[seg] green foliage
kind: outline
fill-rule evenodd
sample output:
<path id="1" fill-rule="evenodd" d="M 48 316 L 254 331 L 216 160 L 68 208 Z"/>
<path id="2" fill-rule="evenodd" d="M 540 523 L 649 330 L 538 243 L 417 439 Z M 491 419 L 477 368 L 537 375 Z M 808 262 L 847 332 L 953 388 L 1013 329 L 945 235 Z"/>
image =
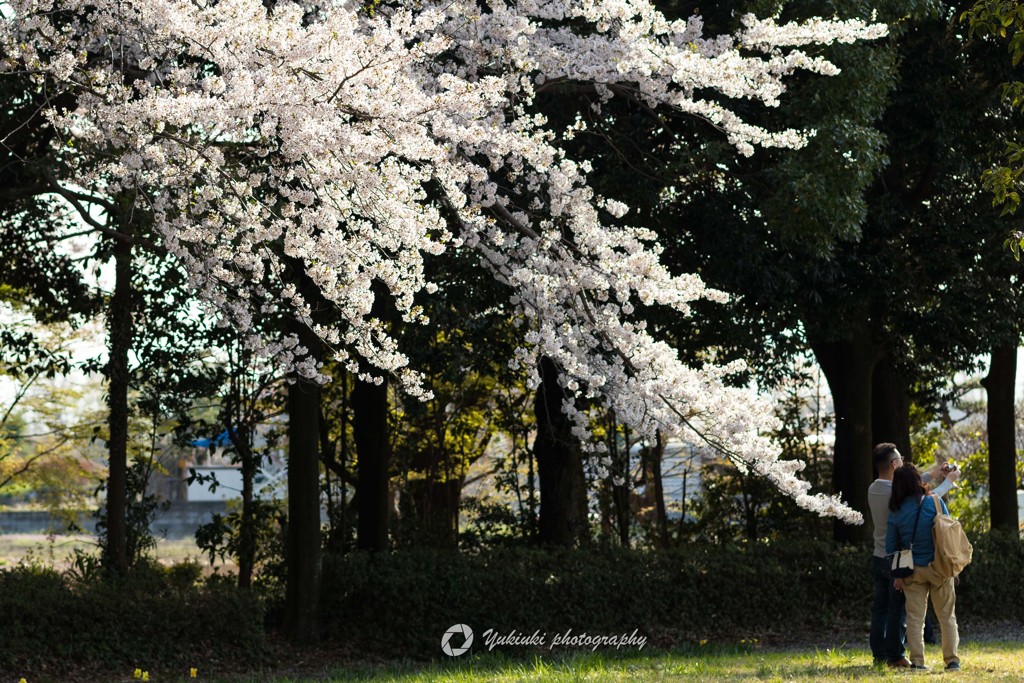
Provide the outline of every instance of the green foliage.
<path id="1" fill-rule="evenodd" d="M 194 563 L 167 568 L 154 563 L 141 563 L 123 580 L 76 581 L 49 568 L 35 565 L 21 565 L 0 574 L 0 670 L 22 672 L 32 679 L 31 673 L 89 666 L 125 669 L 141 661 L 153 666 L 180 665 L 219 661 L 224 658 L 258 658 L 264 649 L 263 606 L 253 595 L 221 585 L 197 586 L 198 568 Z"/>
<path id="2" fill-rule="evenodd" d="M 267 589 L 283 588 L 285 572 L 284 559 L 284 533 L 281 522 L 285 517 L 284 501 L 269 499 L 254 499 L 252 506 L 252 527 L 254 531 L 254 580 L 257 586 Z M 208 555 L 212 565 L 218 557 L 222 562 L 229 557 L 237 561 L 242 549 L 242 513 L 240 503 L 236 501 L 228 504 L 234 507 L 226 514 L 214 513 L 210 522 L 200 526 L 195 533 L 196 543 L 200 550 Z"/>
<path id="3" fill-rule="evenodd" d="M 156 547 L 156 540 L 153 535 L 150 526 L 158 510 L 167 503 L 159 503 L 155 495 L 146 492 L 152 466 L 152 462 L 140 458 L 132 461 L 128 467 L 126 485 L 128 493 L 125 515 L 126 519 L 126 550 L 129 568 L 139 564 Z M 103 555 L 107 546 L 107 509 L 104 505 L 96 511 L 98 543 Z M 101 488 L 107 485 L 105 481 Z"/>
<path id="4" fill-rule="evenodd" d="M 810 541 L 797 544 L 694 545 L 669 552 L 635 552 L 614 548 L 597 553 L 580 550 L 491 549 L 473 555 L 419 549 L 390 554 L 355 554 L 325 557 L 323 605 L 328 636 L 351 647 L 393 656 L 437 656 L 439 636 L 454 623 L 467 623 L 479 634 L 487 628 L 524 631 L 618 633 L 638 628 L 662 646 L 692 638 L 740 636 L 786 632 L 796 628 L 820 629 L 849 620 L 863 621 L 871 588 L 866 555 L 860 549 L 836 548 L 826 543 Z"/>
<path id="5" fill-rule="evenodd" d="M 988 445 L 982 442 L 977 450 L 956 462 L 962 473 L 957 483 L 958 489 L 948 496 L 948 503 L 951 515 L 959 519 L 970 538 L 990 531 L 990 507 L 988 494 Z"/>
<path id="6" fill-rule="evenodd" d="M 421 297 L 424 312 L 429 316 L 432 326 L 411 325 L 400 328 L 403 341 L 408 345 L 411 365 L 424 373 L 424 386 L 432 392 L 434 398 L 422 402 L 393 391 L 388 425 L 391 440 L 393 479 L 399 491 L 399 516 L 394 531 L 399 545 L 419 544 L 455 546 L 458 541 L 460 489 L 474 467 L 496 450 L 504 451 L 507 442 L 516 460 L 525 448 L 532 418 L 531 391 L 526 388 L 526 370 L 511 368 L 507 362 L 521 342 L 522 331 L 514 325 L 502 290 L 493 283 L 475 259 L 459 253 L 453 262 L 428 262 L 429 277 L 438 287 L 434 293 Z"/>
<path id="7" fill-rule="evenodd" d="M 460 510 L 469 520 L 460 528 L 459 543 L 464 549 L 492 545 L 512 545 L 532 542 L 536 538 L 539 503 L 538 482 L 530 435 L 533 419 L 529 400 L 532 396 L 522 383 L 507 383 L 492 395 L 495 406 L 494 424 L 508 438 L 508 451 L 504 457 L 496 458 L 496 466 L 492 472 L 494 490 L 493 495 L 485 494 L 470 495 L 463 498 Z"/>
<path id="8" fill-rule="evenodd" d="M 536 534 L 538 501 L 539 495 L 534 490 L 532 498 L 518 471 L 520 458 L 508 457 L 501 460 L 499 469 L 495 474 L 495 487 L 498 495 L 511 494 L 524 504 L 519 505 L 497 496 L 465 496 L 459 510 L 470 519 L 465 529 L 460 529 L 459 540 L 460 548 L 471 549 L 483 547 L 521 545 L 534 539 Z M 526 457 L 532 457 L 531 453 L 525 453 Z"/>
<path id="9" fill-rule="evenodd" d="M 956 461 L 958 466 L 963 472 L 957 483 L 957 489 L 948 496 L 951 514 L 960 520 L 970 537 L 988 533 L 990 528 L 989 477 L 988 444 L 982 440 L 975 451 Z M 1018 482 L 1024 478 L 1024 457 L 1018 452 L 1016 467 Z"/>
<path id="10" fill-rule="evenodd" d="M 982 37 L 992 36 L 1006 41 L 1014 66 L 1018 65 L 1024 57 L 1024 4 L 1018 0 L 978 0 L 970 10 L 963 13 L 962 19 L 968 21 L 972 32 Z"/>
<path id="11" fill-rule="evenodd" d="M 356 553 L 325 556 L 323 602 L 327 638 L 356 651 L 387 656 L 440 657 L 439 638 L 452 624 L 467 623 L 479 637 L 483 630 L 560 633 L 570 628 L 575 632 L 614 634 L 640 629 L 655 647 L 705 640 L 808 636 L 818 638 L 832 628 L 864 630 L 865 637 L 872 590 L 867 550 L 807 538 L 799 542 L 745 543 L 728 545 L 694 544 L 669 551 L 630 551 L 622 549 L 545 551 L 533 549 L 494 548 L 471 554 L 420 548 L 389 554 Z M 1024 584 L 1016 580 L 1024 570 L 1024 540 L 996 534 L 971 537 L 975 547 L 974 561 L 961 576 L 956 613 L 967 622 L 1024 620 Z"/>
<path id="12" fill-rule="evenodd" d="M 74 512 L 90 505 L 98 467 L 89 461 L 90 451 L 96 451 L 90 444 L 98 418 L 94 410 L 82 409 L 89 391 L 57 379 L 71 371 L 71 349 L 88 339 L 88 332 L 60 322 L 42 324 L 31 318 L 18 306 L 0 304 L 0 357 L 0 382 L 3 386 L 0 401 L 0 491 L 5 502 L 30 504 L 43 507 L 69 522 L 75 517 Z M 35 352 L 42 355 L 33 359 L 6 346 L 10 339 L 4 335 L 14 330 L 21 330 L 33 337 Z"/>
<path id="13" fill-rule="evenodd" d="M 963 13 L 961 19 L 969 23 L 971 33 L 982 39 L 994 39 L 1005 43 L 1013 66 L 1018 68 L 1024 56 L 1024 4 L 1018 0 L 978 0 L 970 10 Z M 1022 186 L 1024 178 L 1024 147 L 1019 143 L 1019 135 L 1017 140 L 1012 139 L 1005 142 L 1005 147 L 1001 163 L 985 171 L 982 178 L 985 187 L 992 195 L 993 206 L 1001 206 L 1003 215 L 1015 214 L 1020 207 Z M 1012 109 L 1024 111 L 1024 83 L 1017 77 L 1003 85 L 1003 99 Z M 1006 241 L 1017 261 L 1024 246 L 1024 233 L 1018 230 Z"/>
<path id="14" fill-rule="evenodd" d="M 972 563 L 962 572 L 957 590 L 957 614 L 986 620 L 999 621 L 1024 621 L 1024 583 L 1019 580 L 1024 570 L 1024 542 L 1019 535 L 996 531 L 981 535 L 968 534 L 974 548 Z"/>
<path id="15" fill-rule="evenodd" d="M 454 351 L 462 351 L 464 342 L 445 339 L 454 335 L 441 333 L 436 340 L 434 350 L 440 355 L 432 365 L 437 374 L 428 376 L 427 385 L 435 396 L 428 401 L 394 395 L 388 430 L 392 436 L 392 460 L 401 481 L 400 514 L 396 531 L 398 542 L 404 545 L 422 543 L 438 545 L 455 545 L 459 491 L 471 465 L 482 458 L 497 430 L 494 419 L 497 414 L 495 397 L 501 390 L 494 377 L 474 371 L 461 358 L 444 358 Z M 457 368 L 458 377 L 444 377 Z M 448 350 L 441 356 L 441 347 Z"/>

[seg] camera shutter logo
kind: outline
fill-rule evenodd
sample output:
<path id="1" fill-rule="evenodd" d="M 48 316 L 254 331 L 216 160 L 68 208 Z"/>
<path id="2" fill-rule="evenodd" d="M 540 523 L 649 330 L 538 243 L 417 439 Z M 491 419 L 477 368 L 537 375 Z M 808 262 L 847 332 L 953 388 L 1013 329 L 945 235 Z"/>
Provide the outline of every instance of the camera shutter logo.
<path id="1" fill-rule="evenodd" d="M 457 624 L 450 627 L 444 634 L 441 641 L 441 645 L 442 649 L 445 654 L 453 657 L 462 655 L 469 650 L 473 642 L 474 636 L 472 629 L 468 625 L 462 624 Z M 456 643 L 462 642 L 461 646 L 456 646 L 452 644 L 453 637 L 455 637 Z"/>

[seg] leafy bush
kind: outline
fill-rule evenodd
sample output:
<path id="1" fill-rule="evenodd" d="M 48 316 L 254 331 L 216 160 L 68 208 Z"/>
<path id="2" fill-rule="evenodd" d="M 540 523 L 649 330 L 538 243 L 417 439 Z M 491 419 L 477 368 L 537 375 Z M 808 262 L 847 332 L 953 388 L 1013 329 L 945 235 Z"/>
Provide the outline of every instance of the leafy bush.
<path id="1" fill-rule="evenodd" d="M 437 656 L 441 636 L 452 624 L 467 623 L 478 635 L 490 627 L 503 634 L 509 631 L 563 633 L 568 630 L 608 635 L 640 629 L 654 643 L 666 645 L 690 639 L 787 633 L 795 628 L 821 628 L 866 617 L 871 588 L 866 553 L 853 549 L 837 549 L 827 543 L 798 545 L 691 546 L 672 552 L 496 549 L 473 555 L 416 549 L 392 554 L 360 554 L 325 558 L 324 610 L 328 637 L 380 654 Z"/>
<path id="2" fill-rule="evenodd" d="M 962 573 L 957 590 L 957 615 L 968 619 L 1024 622 L 1024 584 L 1020 581 L 1024 573 L 1024 540 L 1017 534 L 995 531 L 977 538 L 970 536 L 974 548 L 973 561 Z"/>
<path id="3" fill-rule="evenodd" d="M 651 646 L 669 646 L 702 640 L 781 639 L 808 637 L 835 629 L 866 633 L 872 589 L 866 550 L 811 541 L 798 543 L 694 544 L 668 552 L 642 552 L 613 549 L 551 550 L 498 547 L 473 554 L 416 547 L 393 553 L 358 553 L 324 557 L 322 611 L 329 648 L 343 647 L 356 655 L 439 657 L 441 635 L 453 624 L 468 623 L 477 635 L 476 650 L 483 650 L 483 631 L 548 634 L 548 643 L 557 634 L 617 635 L 639 629 Z M 181 666 L 222 661 L 249 661 L 266 653 L 266 610 L 255 594 L 237 589 L 228 576 L 199 581 L 200 569 L 195 563 L 166 568 L 144 561 L 122 580 L 114 582 L 99 572 L 60 573 L 39 565 L 21 565 L 0 574 L 0 671 L 30 672 L 65 667 Z M 1015 579 L 1024 573 L 1024 543 L 1018 536 L 991 534 L 974 540 L 975 554 L 958 587 L 958 616 L 969 621 L 1024 621 L 1024 586 Z"/>
<path id="4" fill-rule="evenodd" d="M 0 573 L 0 670 L 30 672 L 41 667 L 52 668 L 87 666 L 126 667 L 142 661 L 149 665 L 182 665 L 260 655 L 264 645 L 263 607 L 255 596 L 230 587 L 196 585 L 198 567 L 194 564 L 167 569 L 152 563 L 141 563 L 124 580 L 78 582 L 51 569 L 32 565 L 22 565 Z"/>
<path id="5" fill-rule="evenodd" d="M 639 629 L 653 645 L 671 645 L 701 640 L 780 639 L 811 636 L 832 629 L 862 631 L 866 641 L 872 591 L 867 550 L 805 540 L 801 543 L 692 545 L 669 552 L 642 552 L 618 550 L 541 550 L 497 548 L 470 555 L 451 551 L 413 549 L 391 554 L 355 554 L 325 558 L 323 611 L 328 638 L 359 651 L 389 656 L 440 656 L 440 637 L 452 624 L 467 623 L 479 638 L 488 627 L 503 635 L 514 629 L 528 635 L 538 630 L 550 639 L 570 628 L 577 634 L 612 635 Z M 974 563 L 965 571 L 958 592 L 958 616 L 979 621 L 1024 620 L 1024 587 L 1015 579 L 1024 573 L 1024 542 L 1014 537 L 990 536 L 977 539 Z"/>
<path id="6" fill-rule="evenodd" d="M 257 498 L 252 503 L 253 551 L 252 556 L 256 586 L 266 591 L 282 593 L 285 576 L 284 553 L 284 533 L 281 521 L 286 518 L 283 501 Z M 230 501 L 228 514 L 214 513 L 211 521 L 199 526 L 195 534 L 196 542 L 200 550 L 208 555 L 211 564 L 218 558 L 223 561 L 229 558 L 237 562 L 243 550 L 243 537 L 242 532 L 243 518 L 241 501 Z"/>

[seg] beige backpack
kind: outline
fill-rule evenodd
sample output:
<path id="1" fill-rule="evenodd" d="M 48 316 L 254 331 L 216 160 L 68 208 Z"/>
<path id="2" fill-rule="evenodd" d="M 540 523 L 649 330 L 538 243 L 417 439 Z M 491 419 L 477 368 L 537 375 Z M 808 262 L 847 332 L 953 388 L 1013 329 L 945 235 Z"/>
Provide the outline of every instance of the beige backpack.
<path id="1" fill-rule="evenodd" d="M 944 513 L 938 495 L 932 494 L 933 501 L 936 511 L 932 532 L 935 549 L 935 556 L 931 566 L 935 572 L 942 577 L 949 578 L 957 576 L 972 560 L 973 548 L 966 535 L 959 521 Z"/>

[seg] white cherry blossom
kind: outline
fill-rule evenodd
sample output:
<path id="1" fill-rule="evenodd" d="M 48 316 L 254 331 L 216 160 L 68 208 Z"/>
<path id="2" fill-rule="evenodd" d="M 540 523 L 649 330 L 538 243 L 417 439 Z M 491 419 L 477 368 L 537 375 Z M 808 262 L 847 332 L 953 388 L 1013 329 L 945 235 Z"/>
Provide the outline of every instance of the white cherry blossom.
<path id="1" fill-rule="evenodd" d="M 29 73 L 51 95 L 71 91 L 77 108 L 43 112 L 58 132 L 55 150 L 74 171 L 60 180 L 110 196 L 130 193 L 150 215 L 167 248 L 187 268 L 196 294 L 244 331 L 255 317 L 287 313 L 310 325 L 356 371 L 358 358 L 395 377 L 413 394 L 426 395 L 397 340 L 371 314 L 374 281 L 382 282 L 405 320 L 425 323 L 414 297 L 433 288 L 424 275 L 424 261 L 454 249 L 473 249 L 509 292 L 526 332 L 511 364 L 533 366 L 542 354 L 555 360 L 564 376 L 565 406 L 583 440 L 590 435 L 576 399 L 598 399 L 644 435 L 663 434 L 708 443 L 776 484 L 805 508 L 857 523 L 862 517 L 831 496 L 811 495 L 796 474 L 801 464 L 780 461 L 765 434 L 775 424 L 769 400 L 723 385 L 722 377 L 737 367 L 686 367 L 671 347 L 652 338 L 634 312 L 635 303 L 668 306 L 687 316 L 694 299 L 724 300 L 694 275 L 673 275 L 659 260 L 660 249 L 650 231 L 629 225 L 626 205 L 594 194 L 587 182 L 588 162 L 568 158 L 531 104 L 538 91 L 574 85 L 591 88 L 602 98 L 628 96 L 705 118 L 720 128 L 742 155 L 760 146 L 801 146 L 807 133 L 793 130 L 769 131 L 744 122 L 726 103 L 738 97 L 776 106 L 787 75 L 798 69 L 833 75 L 835 66 L 800 47 L 879 37 L 886 28 L 857 21 L 818 20 L 785 25 L 748 16 L 735 36 L 705 36 L 700 18 L 669 21 L 647 0 L 418 1 L 379 7 L 370 14 L 360 2 L 276 3 L 271 12 L 258 0 L 9 0 L 0 7 L 0 71 Z M 310 302 L 287 274 L 298 263 L 342 322 L 329 328 L 315 324 Z M 308 375 L 318 373 L 294 339 L 268 340 L 253 336 L 248 345 L 262 355 L 279 356 Z"/>

